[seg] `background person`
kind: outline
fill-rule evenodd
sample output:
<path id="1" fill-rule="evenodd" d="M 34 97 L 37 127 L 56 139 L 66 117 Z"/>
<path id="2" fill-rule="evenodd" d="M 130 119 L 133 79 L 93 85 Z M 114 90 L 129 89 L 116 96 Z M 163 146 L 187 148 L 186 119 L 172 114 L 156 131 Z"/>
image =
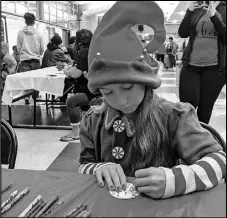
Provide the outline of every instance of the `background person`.
<path id="1" fill-rule="evenodd" d="M 2 42 L 1 43 L 1 94 L 3 91 L 4 87 L 6 78 L 8 75 L 16 73 L 17 62 L 16 61 L 14 58 L 14 57 L 9 54 L 9 47 L 8 43 Z"/>
<path id="2" fill-rule="evenodd" d="M 49 43 L 47 44 L 47 48 L 44 54 L 42 64 L 42 68 L 54 66 L 58 65 L 57 64 L 57 62 L 63 62 L 67 64 L 68 63 L 72 60 L 71 59 L 69 56 L 70 55 L 65 54 L 66 51 L 63 51 L 61 47 L 62 41 L 62 39 L 59 34 L 55 33 L 55 34 L 51 39 Z"/>
<path id="3" fill-rule="evenodd" d="M 67 75 L 76 79 L 76 82 L 74 91 L 75 95 L 69 97 L 66 101 L 67 110 L 70 120 L 72 127 L 72 131 L 65 136 L 61 137 L 60 141 L 73 141 L 79 139 L 79 129 L 80 123 L 82 116 L 82 110 L 85 111 L 89 109 L 91 105 L 96 99 L 100 95 L 95 95 L 90 92 L 87 86 L 88 82 L 87 71 L 88 73 L 88 52 L 91 40 L 93 35 L 92 32 L 86 29 L 82 29 L 76 32 L 76 42 L 77 52 L 75 58 L 74 67 L 65 70 Z"/>
<path id="4" fill-rule="evenodd" d="M 194 106 L 197 110 L 197 113 L 199 120 L 205 123 L 209 123 L 211 117 L 214 104 L 226 82 L 226 2 L 214 1 L 210 1 L 208 9 L 199 5 L 197 1 L 192 1 L 178 30 L 180 37 L 185 38 L 189 37 L 189 41 L 182 58 L 183 67 L 180 74 L 180 78 L 179 93 L 181 102 L 188 102 Z"/>
<path id="5" fill-rule="evenodd" d="M 20 61 L 20 58 L 18 50 L 16 45 L 15 44 L 12 48 L 13 51 L 12 56 L 13 58 L 14 56 L 14 58 L 17 62 L 18 65 Z"/>
<path id="6" fill-rule="evenodd" d="M 38 32 L 37 31 L 34 26 L 35 24 L 36 17 L 31 13 L 27 12 L 24 16 L 25 21 L 26 25 L 23 29 L 18 32 L 17 39 L 17 48 L 19 53 L 20 59 L 19 73 L 20 72 L 24 72 L 32 70 L 40 69 L 41 67 L 41 56 L 43 55 L 44 51 L 44 39 L 42 35 Z"/>
<path id="7" fill-rule="evenodd" d="M 169 58 L 170 65 L 169 68 L 177 67 L 176 66 L 176 56 L 178 48 L 178 47 L 175 41 L 174 41 L 172 36 L 169 37 L 169 41 L 166 45 L 166 52 Z"/>
<path id="8" fill-rule="evenodd" d="M 71 37 L 70 37 L 69 41 L 69 45 L 67 47 L 68 52 L 72 60 L 75 60 L 75 55 L 74 50 L 76 39 L 76 38 L 77 37 L 73 36 Z"/>

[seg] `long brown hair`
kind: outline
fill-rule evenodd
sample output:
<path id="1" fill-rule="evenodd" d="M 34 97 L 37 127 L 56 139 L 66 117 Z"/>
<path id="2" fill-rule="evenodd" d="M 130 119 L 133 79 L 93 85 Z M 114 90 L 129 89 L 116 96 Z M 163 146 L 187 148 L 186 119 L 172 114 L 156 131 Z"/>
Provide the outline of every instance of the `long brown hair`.
<path id="1" fill-rule="evenodd" d="M 161 101 L 165 101 L 164 99 L 160 99 L 152 89 L 146 86 L 145 91 L 144 99 L 139 106 L 136 111 L 137 116 L 135 125 L 136 131 L 133 137 L 131 146 L 128 153 L 124 159 L 121 164 L 127 176 L 132 176 L 136 170 L 144 168 L 151 166 L 156 167 L 163 165 L 165 161 L 164 154 L 164 147 L 167 143 L 168 139 L 168 133 L 166 127 L 166 116 L 164 112 L 163 108 L 160 104 Z M 104 100 L 103 104 L 94 109 L 94 113 L 99 113 L 107 108 L 107 104 Z"/>
<path id="2" fill-rule="evenodd" d="M 136 170 L 152 166 L 157 167 L 163 165 L 165 161 L 164 158 L 164 147 L 168 140 L 168 136 L 166 126 L 166 116 L 164 112 L 163 108 L 160 104 L 161 101 L 165 101 L 164 99 L 160 99 L 152 89 L 147 86 L 145 90 L 145 95 L 143 100 L 139 106 L 136 112 L 137 114 L 135 126 L 136 130 L 135 134 L 133 137 L 132 144 L 130 148 L 129 155 L 126 156 L 125 161 L 123 165 L 128 175 L 132 175 Z M 135 156 L 130 155 L 134 154 Z"/>

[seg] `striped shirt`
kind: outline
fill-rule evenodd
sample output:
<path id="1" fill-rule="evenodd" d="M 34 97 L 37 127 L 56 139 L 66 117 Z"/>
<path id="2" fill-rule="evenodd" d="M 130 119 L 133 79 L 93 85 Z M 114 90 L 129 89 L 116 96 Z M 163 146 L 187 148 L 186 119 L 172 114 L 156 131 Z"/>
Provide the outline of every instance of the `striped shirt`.
<path id="1" fill-rule="evenodd" d="M 160 104 L 163 108 L 166 121 L 164 119 L 165 126 L 168 131 L 168 141 L 163 148 L 164 159 L 163 163 L 158 166 L 165 172 L 166 178 L 166 186 L 163 198 L 168 198 L 174 196 L 187 194 L 196 191 L 206 190 L 213 187 L 219 183 L 219 181 L 226 177 L 226 155 L 222 147 L 209 131 L 202 127 L 198 120 L 194 107 L 187 103 L 174 103 L 167 101 L 160 100 Z M 135 130 L 135 125 L 132 120 L 127 119 L 112 108 L 108 107 L 106 110 L 100 113 L 93 113 L 93 109 L 86 113 L 81 122 L 80 131 L 81 148 L 79 173 L 94 175 L 97 169 L 111 163 L 120 164 L 126 176 L 133 176 L 135 172 L 128 172 L 131 163 L 124 164 L 124 158 L 129 154 L 132 141 Z M 115 152 L 115 148 L 121 148 L 124 154 L 118 152 L 120 156 L 116 156 Z M 178 165 L 177 161 L 180 158 L 185 164 Z M 130 153 L 131 158 L 136 157 L 136 154 Z M 152 160 L 146 167 L 153 166 Z"/>
<path id="2" fill-rule="evenodd" d="M 172 168 L 172 169 L 161 167 L 164 171 L 166 176 L 166 187 L 165 192 L 163 198 L 168 198 L 174 196 L 180 195 L 184 195 L 192 192 L 206 190 L 211 188 L 215 186 L 225 177 L 226 173 L 226 153 L 221 150 L 220 151 L 206 155 L 202 159 L 198 160 L 195 164 L 187 166 L 188 165 L 178 165 Z M 82 174 L 92 175 L 95 174 L 96 170 L 101 167 L 105 166 L 109 164 L 115 164 L 110 162 L 105 163 L 93 163 L 81 164 L 79 167 L 78 172 Z"/>

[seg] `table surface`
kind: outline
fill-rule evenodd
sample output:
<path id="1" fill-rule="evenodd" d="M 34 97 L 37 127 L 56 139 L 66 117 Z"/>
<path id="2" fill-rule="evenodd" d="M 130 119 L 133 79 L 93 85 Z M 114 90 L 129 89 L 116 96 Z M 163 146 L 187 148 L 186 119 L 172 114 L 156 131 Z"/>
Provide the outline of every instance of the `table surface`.
<path id="1" fill-rule="evenodd" d="M 183 196 L 162 200 L 155 200 L 141 195 L 131 200 L 123 200 L 117 199 L 110 195 L 106 185 L 103 189 L 98 187 L 95 176 L 83 175 L 75 173 L 56 172 L 48 171 L 38 171 L 14 169 L 15 170 L 2 169 L 2 187 L 8 184 L 13 184 L 13 186 L 6 192 L 2 194 L 2 201 L 6 200 L 13 191 L 18 190 L 18 192 L 22 191 L 25 187 L 30 187 L 30 192 L 21 200 L 17 203 L 7 212 L 2 216 L 7 217 L 16 217 L 31 203 L 38 194 L 42 194 L 43 198 L 48 201 L 54 196 L 59 195 L 60 199 L 66 202 L 50 216 L 55 217 L 61 217 L 65 215 L 79 203 L 87 204 L 88 208 L 92 210 L 92 217 L 150 217 L 154 216 L 161 217 L 196 217 L 200 216 L 211 217 L 226 217 L 226 184 L 220 184 L 212 189 Z"/>
<path id="2" fill-rule="evenodd" d="M 61 96 L 63 93 L 64 85 L 64 81 L 66 76 L 63 71 L 59 71 L 55 66 L 52 67 L 44 68 L 25 72 L 19 73 L 14 74 L 7 76 L 3 93 L 2 100 L 5 103 L 10 105 L 12 102 L 13 98 L 19 97 L 20 96 L 26 94 L 26 90 L 30 91 L 31 90 L 36 90 L 50 94 Z"/>

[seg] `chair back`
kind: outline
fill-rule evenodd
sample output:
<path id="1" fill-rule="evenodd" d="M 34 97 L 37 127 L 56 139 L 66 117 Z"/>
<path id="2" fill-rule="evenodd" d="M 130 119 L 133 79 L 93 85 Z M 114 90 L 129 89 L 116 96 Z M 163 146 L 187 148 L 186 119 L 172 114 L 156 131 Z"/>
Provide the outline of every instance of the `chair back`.
<path id="1" fill-rule="evenodd" d="M 200 122 L 201 126 L 209 131 L 217 141 L 223 148 L 223 151 L 226 152 L 226 143 L 222 137 L 214 128 L 207 124 L 202 122 Z"/>
<path id="2" fill-rule="evenodd" d="M 1 164 L 8 165 L 9 170 L 10 169 L 14 169 L 17 155 L 18 146 L 18 142 L 16 134 L 14 130 L 8 122 L 2 118 L 1 121 Z"/>
<path id="3" fill-rule="evenodd" d="M 202 122 L 200 122 L 201 126 L 209 131 L 217 141 L 223 148 L 223 150 L 226 154 L 226 143 L 222 137 L 214 128 L 207 124 Z M 224 178 L 224 182 L 226 183 L 226 178 Z"/>

